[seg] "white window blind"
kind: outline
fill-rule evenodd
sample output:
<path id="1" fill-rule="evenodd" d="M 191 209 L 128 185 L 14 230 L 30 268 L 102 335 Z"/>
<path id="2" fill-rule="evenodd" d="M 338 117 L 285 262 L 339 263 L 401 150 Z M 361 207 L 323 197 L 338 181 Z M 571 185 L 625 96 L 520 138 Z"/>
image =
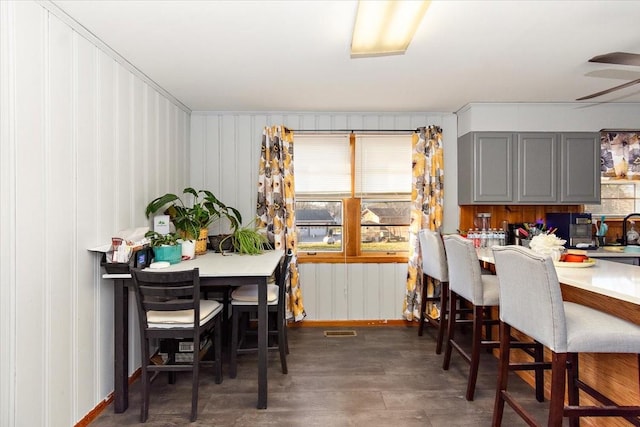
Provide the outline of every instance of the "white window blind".
<path id="1" fill-rule="evenodd" d="M 349 135 L 300 135 L 294 137 L 294 159 L 295 191 L 298 196 L 313 195 L 320 195 L 341 197 L 350 195 L 351 187 L 351 177 Z"/>
<path id="2" fill-rule="evenodd" d="M 357 197 L 365 197 L 375 195 L 397 195 L 410 194 L 412 178 L 411 169 L 412 156 L 411 135 L 360 135 L 356 136 L 355 192 Z"/>

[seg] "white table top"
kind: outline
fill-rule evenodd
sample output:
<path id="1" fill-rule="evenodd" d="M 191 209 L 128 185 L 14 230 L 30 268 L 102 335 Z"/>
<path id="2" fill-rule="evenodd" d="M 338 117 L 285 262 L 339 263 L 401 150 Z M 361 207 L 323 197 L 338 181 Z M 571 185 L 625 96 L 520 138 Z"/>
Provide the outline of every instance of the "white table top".
<path id="1" fill-rule="evenodd" d="M 251 255 L 235 253 L 228 253 L 224 255 L 210 251 L 203 255 L 198 255 L 195 259 L 181 262 L 162 269 L 156 270 L 164 272 L 190 270 L 188 269 L 199 268 L 200 277 L 267 277 L 271 275 L 284 255 L 284 250 L 270 250 L 258 255 Z M 109 279 L 122 279 L 130 278 L 131 274 L 103 274 L 102 278 Z"/>
<path id="2" fill-rule="evenodd" d="M 576 268 L 556 267 L 556 273 L 560 283 L 597 293 L 614 298 L 640 305 L 640 267 L 611 261 L 596 259 L 594 266 L 585 268 Z M 490 249 L 478 249 L 478 256 L 479 260 L 490 263 L 494 263 L 493 254 Z"/>

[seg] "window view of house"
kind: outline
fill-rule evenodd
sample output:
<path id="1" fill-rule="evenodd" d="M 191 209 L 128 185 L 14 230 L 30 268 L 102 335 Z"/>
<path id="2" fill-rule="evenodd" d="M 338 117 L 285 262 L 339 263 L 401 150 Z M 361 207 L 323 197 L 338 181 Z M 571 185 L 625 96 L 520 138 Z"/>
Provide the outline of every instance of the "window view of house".
<path id="1" fill-rule="evenodd" d="M 411 136 L 407 133 L 395 135 L 363 135 L 353 134 L 331 135 L 298 135 L 295 141 L 296 218 L 299 250 L 309 252 L 326 252 L 352 256 L 371 254 L 382 255 L 408 251 L 408 230 L 410 215 L 411 169 Z M 347 241 L 356 243 L 347 245 Z"/>

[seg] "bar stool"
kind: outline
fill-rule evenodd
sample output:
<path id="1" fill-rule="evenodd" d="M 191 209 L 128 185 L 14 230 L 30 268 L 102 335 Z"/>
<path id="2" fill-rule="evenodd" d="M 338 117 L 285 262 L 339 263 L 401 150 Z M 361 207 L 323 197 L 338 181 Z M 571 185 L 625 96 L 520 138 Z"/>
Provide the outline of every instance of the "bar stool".
<path id="1" fill-rule="evenodd" d="M 491 327 L 498 324 L 498 318 L 491 318 L 491 309 L 500 306 L 498 276 L 482 274 L 478 257 L 475 249 L 471 241 L 458 235 L 448 235 L 443 237 L 446 250 L 449 275 L 449 300 L 447 338 L 443 363 L 443 369 L 448 370 L 453 348 L 470 364 L 466 394 L 466 399 L 470 401 L 474 399 L 481 349 L 493 349 L 499 347 L 499 342 L 491 339 Z M 539 363 L 521 367 L 521 369 L 535 369 L 536 397 L 539 402 L 544 401 L 544 385 L 543 346 L 536 342 L 523 342 L 515 340 L 509 333 L 506 337 L 507 341 L 513 340 L 512 346 L 517 347 L 530 356 Z M 458 324 L 472 323 L 471 353 L 467 352 L 455 338 L 455 328 Z M 464 304 L 466 300 L 471 306 L 471 320 L 459 317 L 458 304 Z M 485 329 L 485 340 L 482 334 L 483 325 Z"/>
<path id="2" fill-rule="evenodd" d="M 447 297 L 449 290 L 448 280 L 449 280 L 446 256 L 443 242 L 440 233 L 429 229 L 422 229 L 418 234 L 420 243 L 422 259 L 423 281 L 423 288 L 421 296 L 421 308 L 420 312 L 421 316 L 418 335 L 422 336 L 425 323 L 433 326 L 437 328 L 436 345 L 436 354 L 440 354 L 442 349 L 444 334 L 446 326 L 447 312 Z M 440 296 L 427 297 L 427 281 L 429 278 L 440 284 Z M 440 314 L 439 318 L 435 318 L 426 312 L 428 302 L 436 302 L 440 301 Z"/>
<path id="3" fill-rule="evenodd" d="M 640 326 L 594 309 L 579 304 L 563 301 L 559 283 L 554 266 L 550 257 L 537 254 L 529 249 L 518 246 L 494 247 L 495 266 L 500 282 L 500 331 L 501 335 L 500 348 L 499 371 L 492 426 L 501 426 L 505 401 L 530 425 L 536 425 L 535 420 L 507 390 L 508 372 L 512 365 L 510 361 L 510 341 L 504 338 L 508 336 L 512 327 L 540 342 L 551 350 L 551 392 L 549 405 L 548 426 L 562 426 L 563 417 L 568 417 L 571 426 L 579 426 L 579 417 L 625 417 L 635 425 L 639 424 L 640 406 L 620 406 L 579 379 L 578 353 L 640 353 Z M 603 405 L 601 406 L 579 406 L 579 389 Z M 568 393 L 568 405 L 565 405 L 565 388 Z"/>

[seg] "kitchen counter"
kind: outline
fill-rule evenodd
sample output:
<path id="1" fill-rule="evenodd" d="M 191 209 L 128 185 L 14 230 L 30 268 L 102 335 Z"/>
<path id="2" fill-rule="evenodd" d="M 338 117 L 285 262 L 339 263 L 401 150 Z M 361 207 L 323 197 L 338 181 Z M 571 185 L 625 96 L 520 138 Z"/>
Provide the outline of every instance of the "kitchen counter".
<path id="1" fill-rule="evenodd" d="M 556 272 L 560 283 L 601 295 L 634 304 L 640 305 L 640 266 L 623 264 L 599 258 L 595 255 L 604 254 L 607 258 L 622 255 L 638 257 L 639 253 L 623 253 L 605 252 L 600 249 L 596 251 L 588 251 L 590 257 L 596 260 L 595 265 L 586 268 L 564 267 L 556 267 Z M 493 253 L 489 248 L 478 249 L 479 260 L 490 264 L 494 264 Z"/>
<path id="2" fill-rule="evenodd" d="M 598 250 L 588 250 L 587 253 L 590 258 L 640 258 L 640 252 L 632 252 L 616 251 L 608 250 L 601 248 L 596 249 Z M 611 246 L 611 248 L 619 248 L 621 247 Z"/>

